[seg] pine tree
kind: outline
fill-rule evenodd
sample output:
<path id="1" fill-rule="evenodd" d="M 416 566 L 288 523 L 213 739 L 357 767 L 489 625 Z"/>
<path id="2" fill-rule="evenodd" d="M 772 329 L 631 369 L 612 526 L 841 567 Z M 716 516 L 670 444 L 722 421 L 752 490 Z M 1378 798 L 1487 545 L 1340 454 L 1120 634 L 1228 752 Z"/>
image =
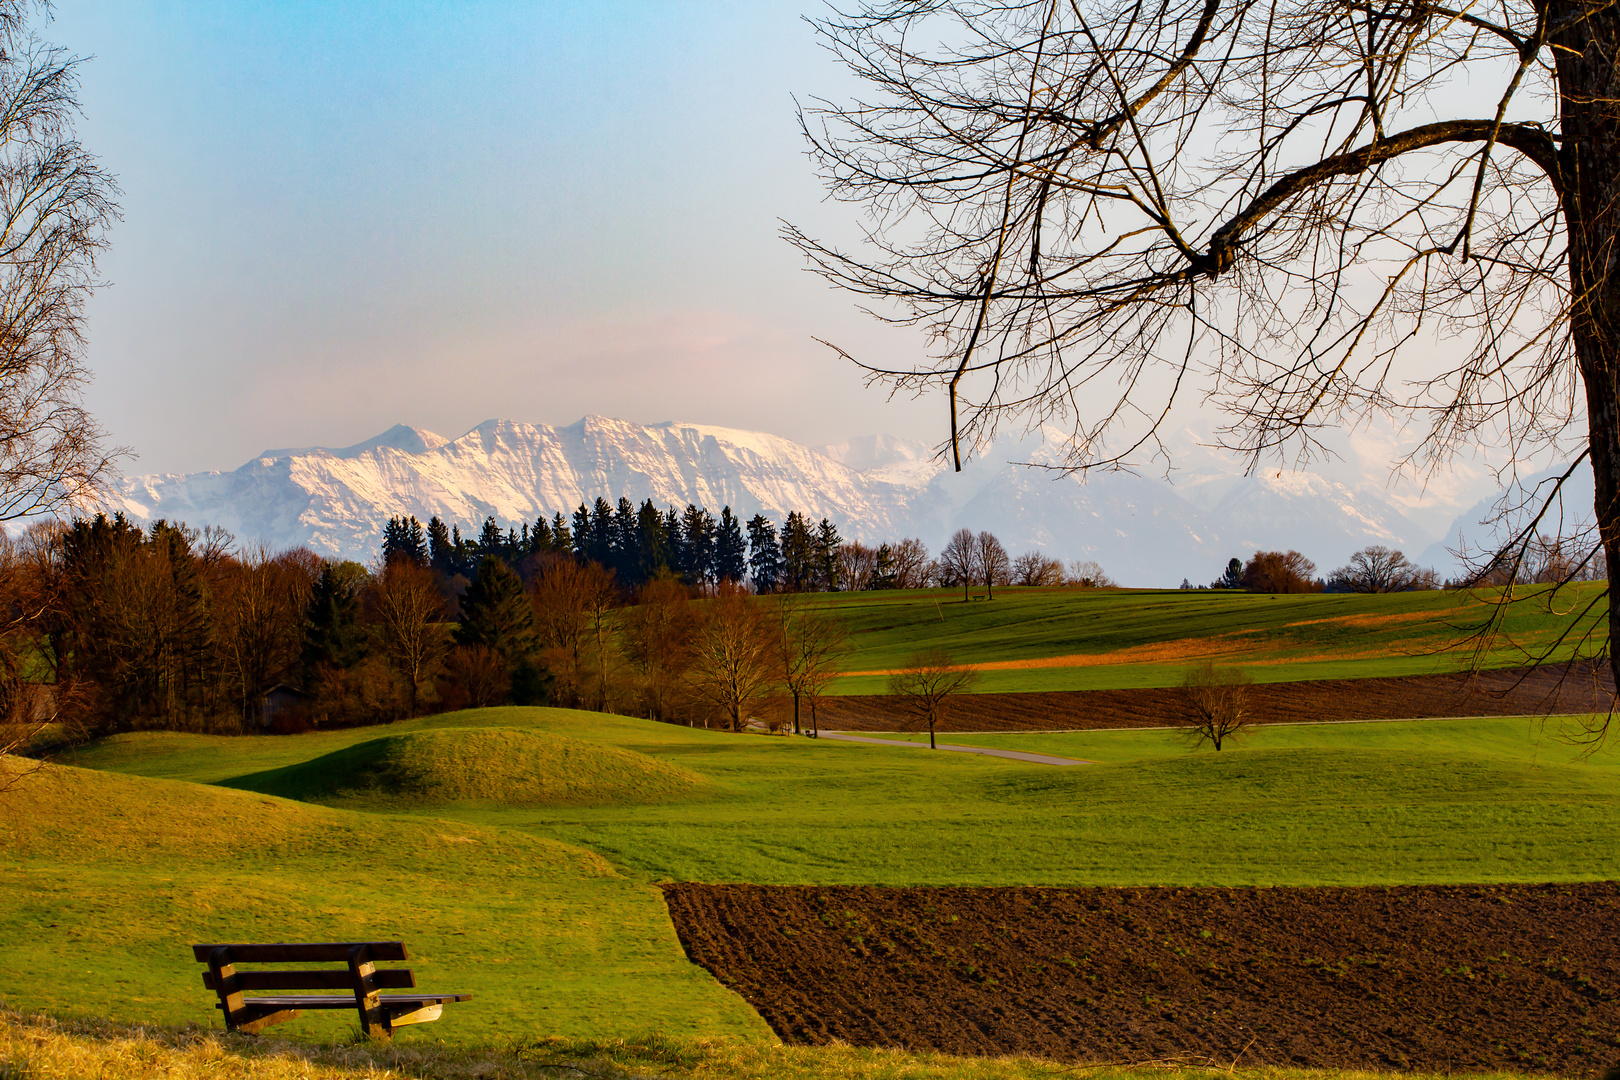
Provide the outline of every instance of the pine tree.
<path id="1" fill-rule="evenodd" d="M 501 557 L 505 548 L 505 537 L 492 516 L 487 516 L 476 544 L 477 557 L 481 561 L 490 557 Z"/>
<path id="2" fill-rule="evenodd" d="M 619 580 L 628 588 L 634 588 L 642 582 L 642 538 L 640 528 L 640 518 L 628 499 L 619 494 L 619 502 L 612 516 L 612 562 L 607 564 L 619 573 Z"/>
<path id="3" fill-rule="evenodd" d="M 574 539 L 564 515 L 559 511 L 555 515 L 552 521 L 551 532 L 553 546 L 552 550 L 559 554 L 568 554 L 574 550 Z"/>
<path id="4" fill-rule="evenodd" d="M 458 645 L 483 645 L 497 650 L 510 666 L 533 653 L 536 646 L 536 634 L 532 607 L 520 579 L 497 555 L 486 555 L 477 566 L 477 578 L 468 589 L 461 602 L 461 620 L 453 634 Z"/>
<path id="5" fill-rule="evenodd" d="M 714 580 L 714 563 L 715 521 L 707 510 L 688 504 L 681 520 L 683 563 L 680 568 L 689 585 L 700 588 Z"/>
<path id="6" fill-rule="evenodd" d="M 572 516 L 572 545 L 576 558 L 586 562 L 590 557 L 591 512 L 582 502 Z"/>
<path id="7" fill-rule="evenodd" d="M 889 543 L 882 543 L 875 554 L 872 577 L 868 588 L 872 590 L 887 590 L 896 588 L 897 576 L 893 551 Z"/>
<path id="8" fill-rule="evenodd" d="M 681 517 L 673 507 L 669 507 L 664 514 L 663 519 L 664 538 L 669 550 L 669 567 L 678 573 L 683 573 L 688 557 L 686 552 Z"/>
<path id="9" fill-rule="evenodd" d="M 613 567 L 615 528 L 613 518 L 613 507 L 603 498 L 599 496 L 595 501 L 590 511 L 586 551 L 587 558 L 607 568 Z"/>
<path id="10" fill-rule="evenodd" d="M 732 513 L 730 506 L 725 506 L 721 515 L 715 541 L 714 572 L 717 580 L 742 583 L 747 571 L 746 563 L 747 549 L 739 521 Z"/>
<path id="11" fill-rule="evenodd" d="M 817 527 L 814 540 L 814 546 L 816 565 L 815 569 L 818 587 L 825 591 L 839 591 L 840 585 L 838 578 L 838 553 L 843 541 L 836 527 L 824 516 Z"/>
<path id="12" fill-rule="evenodd" d="M 802 514 L 794 510 L 788 514 L 783 526 L 781 536 L 782 584 L 789 592 L 800 592 L 810 591 L 815 588 L 817 569 L 814 532 Z"/>
<path id="13" fill-rule="evenodd" d="M 435 572 L 443 576 L 448 577 L 454 574 L 457 558 L 450 531 L 443 521 L 436 515 L 430 519 L 427 530 L 430 563 Z"/>
<path id="14" fill-rule="evenodd" d="M 638 576 L 641 582 L 652 581 L 671 570 L 671 552 L 662 516 L 649 498 L 641 506 L 637 515 Z"/>
<path id="15" fill-rule="evenodd" d="M 761 514 L 757 514 L 748 522 L 749 570 L 756 592 L 763 594 L 774 592 L 779 582 L 782 571 L 781 553 L 774 525 Z"/>
<path id="16" fill-rule="evenodd" d="M 306 615 L 305 636 L 302 659 L 307 671 L 319 663 L 345 668 L 351 667 L 365 657 L 367 643 L 365 633 L 359 622 L 362 590 L 366 580 L 365 570 L 354 563 L 338 563 L 328 560 L 322 563 L 321 572 L 313 589 Z"/>

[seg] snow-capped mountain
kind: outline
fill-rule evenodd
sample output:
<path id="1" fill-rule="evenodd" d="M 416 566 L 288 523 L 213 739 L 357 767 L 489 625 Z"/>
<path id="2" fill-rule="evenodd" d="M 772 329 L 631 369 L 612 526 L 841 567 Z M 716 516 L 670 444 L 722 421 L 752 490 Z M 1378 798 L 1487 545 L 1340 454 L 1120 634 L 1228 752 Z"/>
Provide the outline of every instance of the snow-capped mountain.
<path id="1" fill-rule="evenodd" d="M 1369 542 L 1420 550 L 1430 539 L 1389 502 L 1310 474 L 1204 477 L 1184 493 L 1168 483 L 1123 472 L 1079 478 L 1014 462 L 1040 462 L 1054 456 L 1038 437 L 990 446 L 958 474 L 936 461 L 930 447 L 881 435 L 813 449 L 764 433 L 684 423 L 641 425 L 591 415 L 566 428 L 490 420 L 454 440 L 402 425 L 353 447 L 270 450 L 234 471 L 134 477 L 124 480 L 111 507 L 141 522 L 162 518 L 227 528 L 242 541 L 278 548 L 304 544 L 325 555 L 370 560 L 379 548 L 382 525 L 394 515 L 435 516 L 474 530 L 488 516 L 506 527 L 605 498 L 731 509 L 744 518 L 760 512 L 778 522 L 791 510 L 834 520 L 847 538 L 873 543 L 917 535 L 935 551 L 960 527 L 993 530 L 1014 554 L 1035 547 L 1063 559 L 1095 559 L 1123 584 L 1163 586 L 1211 580 L 1231 557 L 1270 547 L 1302 549 L 1326 571 Z"/>
<path id="2" fill-rule="evenodd" d="M 1460 514 L 1441 538 L 1422 553 L 1421 564 L 1434 567 L 1442 576 L 1460 576 L 1474 568 L 1465 566 L 1465 559 L 1477 563 L 1519 532 L 1550 502 L 1536 529 L 1543 537 L 1584 537 L 1587 544 L 1595 542 L 1595 535 L 1587 535 L 1594 518 L 1595 489 L 1591 465 L 1582 462 L 1559 488 L 1555 482 L 1569 467 L 1562 465 L 1532 473 L 1509 482 L 1503 489 Z"/>

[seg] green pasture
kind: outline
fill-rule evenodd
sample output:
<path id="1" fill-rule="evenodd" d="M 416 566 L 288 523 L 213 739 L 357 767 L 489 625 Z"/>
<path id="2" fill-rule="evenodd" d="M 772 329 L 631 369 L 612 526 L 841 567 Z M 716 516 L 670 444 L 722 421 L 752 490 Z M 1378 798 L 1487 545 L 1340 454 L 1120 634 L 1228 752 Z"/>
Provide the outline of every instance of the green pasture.
<path id="1" fill-rule="evenodd" d="M 1499 594 L 1441 591 L 1375 595 L 1341 594 L 1272 595 L 1237 592 L 1009 588 L 996 590 L 993 599 L 964 601 L 961 589 L 828 594 L 807 598 L 836 615 L 850 630 L 853 650 L 834 694 L 884 693 L 886 675 L 858 673 L 893 670 L 919 649 L 943 647 L 960 663 L 1026 664 L 1058 657 L 1086 657 L 1092 662 L 1077 666 L 1011 668 L 982 672 L 978 693 L 1173 686 L 1192 657 L 1210 656 L 1247 666 L 1257 682 L 1425 674 L 1454 671 L 1476 660 L 1477 634 L 1492 616 Z M 1570 655 L 1574 640 L 1590 630 L 1605 642 L 1607 610 L 1602 583 L 1569 587 L 1554 595 L 1546 587 L 1520 587 L 1500 613 L 1500 632 L 1478 659 L 1486 667 L 1518 666 L 1548 650 L 1558 659 Z"/>
<path id="2" fill-rule="evenodd" d="M 473 991 L 479 998 L 400 1039 L 470 1046 L 556 1035 L 579 1039 L 645 1035 L 771 1037 L 754 1013 L 683 957 L 655 884 L 661 879 L 802 884 L 1341 884 L 1585 880 L 1620 877 L 1620 754 L 1581 752 L 1536 720 L 1501 719 L 1265 728 L 1217 755 L 1165 730 L 956 737 L 1099 761 L 1063 768 L 927 750 L 692 730 L 623 717 L 552 709 L 508 708 L 465 712 L 376 728 L 283 737 L 219 737 L 156 733 L 117 736 L 81 749 L 71 764 L 28 778 L 0 803 L 0 1001 L 14 1008 L 151 1023 L 209 1022 L 216 1014 L 186 945 L 205 939 L 399 937 L 411 944 L 421 987 Z M 480 772 L 479 756 L 498 779 L 497 758 L 521 758 L 548 775 L 496 798 L 462 778 Z M 353 1029 L 352 1017 L 333 1012 L 277 1029 L 298 1040 L 327 1040 Z M 389 785 L 353 783 L 354 762 L 389 762 Z M 653 776 L 664 788 L 630 798 L 621 787 L 625 775 Z"/>

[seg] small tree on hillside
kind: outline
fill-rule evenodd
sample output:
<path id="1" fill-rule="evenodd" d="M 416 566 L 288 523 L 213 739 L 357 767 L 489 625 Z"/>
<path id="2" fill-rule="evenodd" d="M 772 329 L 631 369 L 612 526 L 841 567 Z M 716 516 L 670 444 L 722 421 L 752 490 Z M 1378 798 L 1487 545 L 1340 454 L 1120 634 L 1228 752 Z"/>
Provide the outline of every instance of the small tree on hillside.
<path id="1" fill-rule="evenodd" d="M 813 728 L 819 735 L 819 728 L 815 721 L 815 710 L 825 688 L 841 671 L 843 661 L 849 653 L 849 636 L 842 623 L 825 612 L 811 609 L 799 597 L 785 596 L 773 608 L 772 628 L 777 639 L 781 657 L 783 683 L 792 700 L 794 733 L 801 733 L 801 704 L 807 704 L 811 707 Z"/>
<path id="2" fill-rule="evenodd" d="M 938 562 L 943 584 L 961 584 L 964 589 L 964 600 L 968 599 L 970 589 L 979 576 L 980 565 L 977 539 L 970 529 L 961 529 L 955 532 L 941 551 Z"/>
<path id="3" fill-rule="evenodd" d="M 1321 590 L 1313 579 L 1317 565 L 1297 551 L 1291 550 L 1285 552 L 1257 551 L 1243 568 L 1242 587 L 1254 592 L 1275 593 L 1307 593 Z"/>
<path id="4" fill-rule="evenodd" d="M 1424 571 L 1407 559 L 1402 552 L 1380 545 L 1371 545 L 1352 554 L 1347 564 L 1333 571 L 1329 580 L 1330 590 L 1365 593 L 1381 593 L 1407 591 L 1422 587 L 1428 579 Z"/>
<path id="5" fill-rule="evenodd" d="M 752 709 L 764 705 L 781 679 L 781 656 L 768 614 L 761 603 L 736 586 L 726 583 L 721 585 L 714 599 L 702 605 L 692 643 L 692 662 L 687 678 L 694 697 L 713 711 L 722 714 L 729 730 L 742 731 Z"/>
<path id="6" fill-rule="evenodd" d="M 930 749 L 937 749 L 935 735 L 937 724 L 946 716 L 952 696 L 968 691 L 978 679 L 978 671 L 956 667 L 947 651 L 935 648 L 915 653 L 902 668 L 891 673 L 888 683 L 888 693 L 896 699 L 899 706 L 910 718 L 907 726 L 918 724 L 926 726 L 930 736 Z"/>
<path id="7" fill-rule="evenodd" d="M 975 538 L 979 579 L 985 585 L 988 597 L 993 597 L 993 587 L 998 584 L 1007 584 L 1010 580 L 1010 563 L 1007 551 L 997 537 L 987 531 L 981 531 Z"/>
<path id="8" fill-rule="evenodd" d="M 1212 661 L 1207 660 L 1185 671 L 1181 685 L 1188 709 L 1181 721 L 1189 727 L 1197 743 L 1210 742 L 1216 751 L 1221 750 L 1225 741 L 1236 736 L 1251 724 L 1250 691 L 1252 681 L 1247 673 L 1237 668 L 1216 666 Z"/>

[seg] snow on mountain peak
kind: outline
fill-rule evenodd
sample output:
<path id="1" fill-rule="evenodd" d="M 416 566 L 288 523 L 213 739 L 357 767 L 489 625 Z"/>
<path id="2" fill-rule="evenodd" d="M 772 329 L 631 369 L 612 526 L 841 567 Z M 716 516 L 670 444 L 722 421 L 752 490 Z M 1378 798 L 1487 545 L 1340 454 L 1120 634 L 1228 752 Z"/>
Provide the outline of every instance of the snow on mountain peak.
<path id="1" fill-rule="evenodd" d="M 1245 557 L 1257 547 L 1298 548 L 1328 567 L 1368 542 L 1393 542 L 1417 551 L 1428 540 L 1389 502 L 1309 474 L 1224 479 L 1200 492 L 1197 506 L 1159 479 L 1107 473 L 1080 483 L 1059 473 L 1009 463 L 1036 460 L 1038 434 L 984 448 L 963 474 L 949 470 L 927 445 L 878 435 L 812 449 L 773 434 L 676 421 L 646 425 L 591 414 L 564 428 L 491 418 L 453 440 L 402 424 L 352 447 L 270 451 L 232 472 L 126 478 L 109 504 L 139 522 L 161 517 L 229 529 L 243 542 L 282 547 L 306 545 L 322 555 L 370 560 L 379 548 L 382 526 L 395 515 L 435 516 L 473 531 L 489 516 L 505 528 L 603 499 L 679 507 L 692 502 L 717 514 L 725 506 L 744 519 L 760 512 L 779 524 L 790 510 L 833 520 L 846 538 L 874 544 L 917 535 L 935 551 L 956 528 L 990 529 L 1015 553 L 1035 547 L 1065 559 L 1094 558 L 1127 585 L 1173 585 L 1184 576 L 1207 581 L 1234 555 Z"/>

